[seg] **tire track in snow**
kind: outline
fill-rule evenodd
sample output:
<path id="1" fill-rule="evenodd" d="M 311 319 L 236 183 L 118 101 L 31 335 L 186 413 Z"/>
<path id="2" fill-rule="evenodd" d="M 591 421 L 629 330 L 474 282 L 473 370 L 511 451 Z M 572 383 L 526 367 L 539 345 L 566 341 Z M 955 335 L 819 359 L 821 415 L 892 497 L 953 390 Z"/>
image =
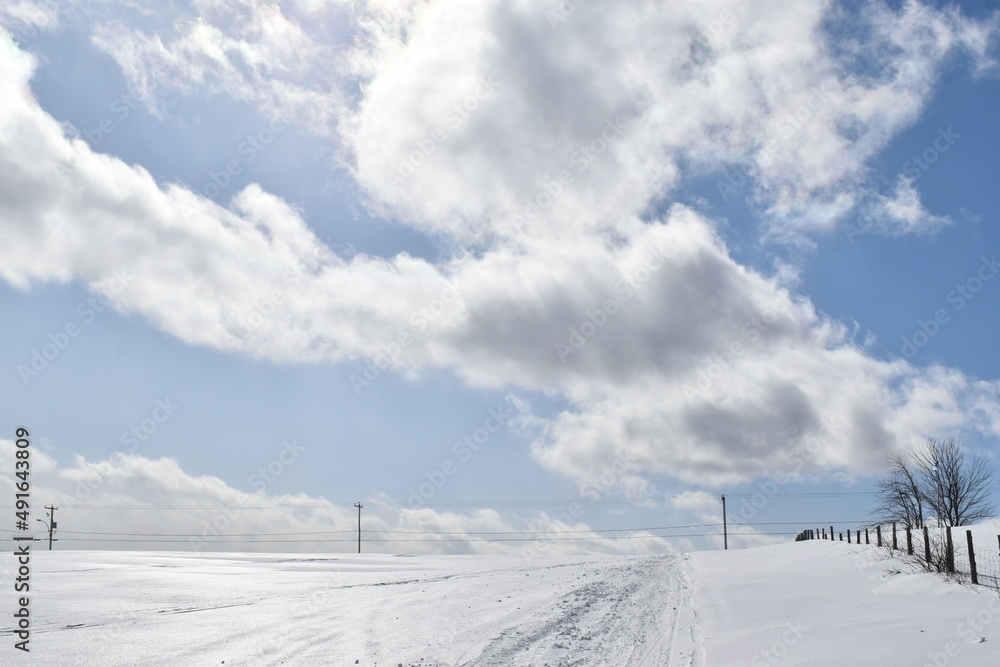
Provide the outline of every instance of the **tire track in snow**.
<path id="1" fill-rule="evenodd" d="M 690 556 L 684 555 L 680 566 L 675 570 L 681 594 L 676 606 L 672 607 L 668 615 L 670 619 L 669 627 L 663 632 L 658 640 L 642 655 L 637 664 L 641 667 L 663 665 L 674 667 L 693 667 L 700 664 L 699 644 L 695 641 L 695 613 L 692 601 L 693 587 L 687 562 Z"/>
<path id="2" fill-rule="evenodd" d="M 651 665 L 664 666 L 690 664 L 690 660 L 678 655 L 674 646 L 680 609 L 689 603 L 690 588 L 678 557 L 654 557 L 630 563 L 623 568 L 605 564 L 591 573 L 593 580 L 561 596 L 555 604 L 537 611 L 517 624 L 490 633 L 471 647 L 455 664 L 462 667 L 473 666 L 546 665 L 550 667 L 570 667 L 580 665 Z"/>

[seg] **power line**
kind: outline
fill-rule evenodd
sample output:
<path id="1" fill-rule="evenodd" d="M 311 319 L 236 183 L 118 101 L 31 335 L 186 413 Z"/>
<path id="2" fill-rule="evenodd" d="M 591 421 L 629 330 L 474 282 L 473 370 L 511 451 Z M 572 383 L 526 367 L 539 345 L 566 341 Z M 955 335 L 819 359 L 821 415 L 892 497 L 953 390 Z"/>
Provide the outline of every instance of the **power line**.
<path id="1" fill-rule="evenodd" d="M 506 531 L 446 531 L 391 529 L 368 529 L 368 533 L 389 534 L 452 535 L 527 535 L 550 534 L 597 533 L 653 531 L 663 531 L 690 528 L 721 527 L 723 523 L 702 523 L 664 526 L 613 528 L 512 530 Z M 321 535 L 355 533 L 355 530 L 329 530 L 325 531 L 308 531 L 249 533 L 224 533 L 223 537 L 260 537 L 283 536 Z M 63 531 L 63 534 L 137 537 L 141 536 L 158 537 L 204 537 L 204 534 L 182 533 L 143 533 L 87 531 Z M 768 522 L 736 523 L 735 525 L 747 527 L 770 525 L 801 525 L 817 523 L 828 524 L 852 524 L 865 523 L 865 520 L 816 520 L 812 521 Z"/>
<path id="2" fill-rule="evenodd" d="M 589 505 L 673 502 L 679 500 L 701 500 L 701 498 L 684 495 L 672 495 L 670 496 L 640 497 L 549 499 L 445 501 L 424 503 L 421 507 L 466 507 L 479 508 L 502 507 L 537 507 L 579 504 Z M 70 505 L 67 509 L 155 510 L 236 509 L 264 509 L 287 508 L 301 509 L 357 506 L 351 501 L 322 501 L 318 502 L 284 503 L 176 504 L 146 506 L 121 504 L 80 504 Z M 874 496 L 876 492 L 810 492 L 775 494 L 767 495 L 768 500 L 789 499 Z M 753 498 L 763 494 L 759 492 L 747 494 L 726 494 L 730 498 Z M 390 499 L 382 501 L 376 500 L 372 502 L 379 502 L 389 505 L 406 505 L 408 501 Z M 13 509 L 13 506 L 0 506 L 3 509 Z"/>
<path id="3" fill-rule="evenodd" d="M 372 529 L 368 532 L 383 535 L 423 535 L 429 537 L 422 539 L 382 538 L 365 540 L 370 542 L 390 541 L 465 541 L 466 537 L 491 537 L 493 541 L 525 539 L 508 536 L 549 536 L 610 533 L 650 533 L 646 535 L 619 536 L 613 535 L 597 535 L 593 537 L 570 537 L 558 539 L 595 539 L 599 537 L 610 539 L 641 539 L 647 537 L 670 538 L 690 536 L 716 536 L 720 533 L 679 534 L 675 533 L 657 534 L 652 532 L 704 527 L 721 527 L 720 523 L 601 529 L 601 528 L 560 530 L 460 531 L 429 531 Z M 205 539 L 205 534 L 189 533 L 138 533 L 83 531 L 64 531 L 64 534 L 87 536 L 83 537 L 62 538 L 68 541 L 180 542 L 180 540 L 138 539 L 117 539 L 122 538 L 170 538 Z M 212 542 L 225 542 L 250 543 L 254 540 L 229 540 L 224 538 L 259 538 L 321 536 L 354 533 L 354 530 L 330 530 L 269 533 L 228 533 L 212 538 Z M 311 537 L 307 539 L 285 540 L 269 540 L 276 542 L 328 542 L 355 541 L 354 538 L 344 539 L 329 539 L 321 537 Z M 763 522 L 752 524 L 736 524 L 742 527 L 764 526 L 803 525 L 811 522 Z M 798 533 L 786 532 L 756 532 L 752 535 L 790 535 Z M 847 524 L 864 522 L 833 521 L 815 521 L 811 523 L 834 523 Z M 460 536 L 459 540 L 438 540 L 436 536 Z M 736 533 L 745 538 L 748 533 Z M 541 537 L 540 539 L 557 539 L 550 537 Z"/>
<path id="4" fill-rule="evenodd" d="M 201 534 L 181 533 L 130 533 L 108 532 L 78 531 L 61 531 L 65 534 L 84 535 L 119 536 L 139 536 L 162 537 L 205 537 Z M 225 536 L 230 537 L 258 537 L 281 536 L 308 535 L 324 535 L 342 533 L 354 533 L 357 531 L 351 530 L 332 530 L 330 531 L 313 531 L 291 532 L 267 533 L 226 533 Z"/>
<path id="5" fill-rule="evenodd" d="M 521 535 L 628 532 L 651 531 L 661 531 L 692 528 L 721 527 L 723 523 L 701 523 L 664 526 L 613 528 L 513 530 L 505 531 L 446 531 L 391 529 L 369 529 L 368 533 L 387 534 L 452 535 Z M 93 531 L 64 531 L 62 534 L 131 537 L 204 537 L 204 534 L 188 533 L 144 533 Z M 255 533 L 224 533 L 223 537 L 260 537 L 326 535 L 356 533 L 354 529 L 346 530 L 302 531 Z M 815 520 L 811 521 L 767 522 L 730 522 L 735 525 L 744 527 L 825 524 L 865 524 L 869 520 Z M 19 532 L 0 528 L 1 532 L 18 533 Z"/>
<path id="6" fill-rule="evenodd" d="M 538 538 L 533 537 L 517 538 L 498 538 L 482 542 L 512 542 L 596 540 L 646 539 L 688 537 L 717 537 L 720 533 L 697 533 L 693 534 L 608 536 L 566 537 Z M 211 540 L 212 544 L 230 543 L 243 544 L 302 543 L 355 543 L 355 538 L 345 538 L 343 539 L 274 540 L 258 542 L 247 540 L 237 540 L 215 539 Z M 117 538 L 107 539 L 85 538 L 63 538 L 63 541 L 152 543 L 186 544 L 184 540 L 140 539 L 125 539 Z M 422 539 L 400 538 L 398 539 L 372 539 L 364 541 L 371 543 L 427 542 L 430 540 Z M 765 535 L 786 536 L 799 534 L 794 532 L 769 532 L 767 533 L 754 533 L 753 536 Z M 434 539 L 433 542 L 469 542 L 473 540 L 452 538 Z"/>
<path id="7" fill-rule="evenodd" d="M 277 503 L 273 504 L 237 504 L 163 505 L 124 505 L 80 504 L 70 505 L 63 509 L 69 510 L 80 509 L 111 509 L 134 510 L 174 510 L 197 509 L 263 509 L 286 508 L 327 508 L 344 504 L 342 503 Z M 3 509 L 12 509 L 13 506 L 0 506 Z"/>
<path id="8" fill-rule="evenodd" d="M 807 521 L 779 522 L 729 522 L 737 525 L 747 526 L 770 525 L 812 525 L 812 523 L 821 524 L 871 524 L 872 518 L 857 520 L 825 520 L 815 521 L 811 523 Z"/>
<path id="9" fill-rule="evenodd" d="M 715 523 L 669 526 L 599 529 L 600 528 L 562 530 L 558 529 L 550 530 L 473 531 L 434 531 L 379 529 L 369 529 L 367 533 L 394 534 L 452 535 L 525 535 L 587 533 L 622 532 L 631 532 L 721 526 Z M 182 533 L 137 533 L 115 532 L 73 531 L 63 531 L 64 534 L 83 535 L 118 536 L 183 537 L 204 537 L 200 534 Z M 266 533 L 224 533 L 223 537 L 258 537 L 355 533 L 355 530 L 332 530 L 328 531 L 313 531 Z M 801 525 L 800 521 L 789 525 Z"/>

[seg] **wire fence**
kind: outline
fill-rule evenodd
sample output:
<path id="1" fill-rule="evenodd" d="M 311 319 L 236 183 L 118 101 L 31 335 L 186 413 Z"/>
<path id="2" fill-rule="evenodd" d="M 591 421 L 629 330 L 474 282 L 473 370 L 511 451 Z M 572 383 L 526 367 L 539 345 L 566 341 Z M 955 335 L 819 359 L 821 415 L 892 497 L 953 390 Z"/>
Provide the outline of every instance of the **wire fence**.
<path id="1" fill-rule="evenodd" d="M 987 586 L 1000 592 L 1000 534 L 991 534 L 988 527 L 977 527 L 973 529 L 964 527 L 932 526 L 913 528 L 896 524 L 887 524 L 843 531 L 834 531 L 834 526 L 806 529 L 796 537 L 796 541 L 819 539 L 846 541 L 857 544 L 884 550 L 886 556 L 903 558 L 928 571 L 940 572 L 958 581 Z"/>

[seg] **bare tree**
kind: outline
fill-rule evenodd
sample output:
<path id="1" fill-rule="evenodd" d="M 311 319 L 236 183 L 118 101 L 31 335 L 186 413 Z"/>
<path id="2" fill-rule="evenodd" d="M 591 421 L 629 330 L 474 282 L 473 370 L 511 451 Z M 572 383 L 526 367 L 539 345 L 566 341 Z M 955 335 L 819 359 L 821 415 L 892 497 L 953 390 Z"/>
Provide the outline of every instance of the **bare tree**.
<path id="1" fill-rule="evenodd" d="M 924 523 L 924 495 L 921 490 L 919 472 L 902 453 L 894 453 L 886 455 L 886 461 L 890 471 L 876 482 L 877 495 L 878 501 L 874 513 L 880 523 L 900 522 L 905 527 L 920 529 Z"/>
<path id="2" fill-rule="evenodd" d="M 913 454 L 913 459 L 921 478 L 920 485 L 924 503 L 941 521 L 950 526 L 966 525 L 993 516 L 995 507 L 989 497 L 993 475 L 993 470 L 987 457 L 979 454 L 967 459 L 956 438 L 950 437 L 944 440 L 929 440 L 924 447 Z"/>

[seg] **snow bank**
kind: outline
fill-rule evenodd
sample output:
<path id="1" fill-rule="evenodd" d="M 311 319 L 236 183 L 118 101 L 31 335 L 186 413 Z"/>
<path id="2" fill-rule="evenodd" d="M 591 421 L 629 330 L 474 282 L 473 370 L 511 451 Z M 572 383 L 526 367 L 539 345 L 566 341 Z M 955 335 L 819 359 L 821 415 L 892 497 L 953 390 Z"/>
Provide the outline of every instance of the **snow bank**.
<path id="1" fill-rule="evenodd" d="M 695 587 L 692 602 L 697 621 L 696 631 L 705 665 L 934 665 L 1000 665 L 1000 598 L 994 590 L 951 583 L 936 574 L 923 573 L 899 558 L 884 559 L 874 547 L 818 540 L 736 551 L 695 553 L 690 559 Z"/>

